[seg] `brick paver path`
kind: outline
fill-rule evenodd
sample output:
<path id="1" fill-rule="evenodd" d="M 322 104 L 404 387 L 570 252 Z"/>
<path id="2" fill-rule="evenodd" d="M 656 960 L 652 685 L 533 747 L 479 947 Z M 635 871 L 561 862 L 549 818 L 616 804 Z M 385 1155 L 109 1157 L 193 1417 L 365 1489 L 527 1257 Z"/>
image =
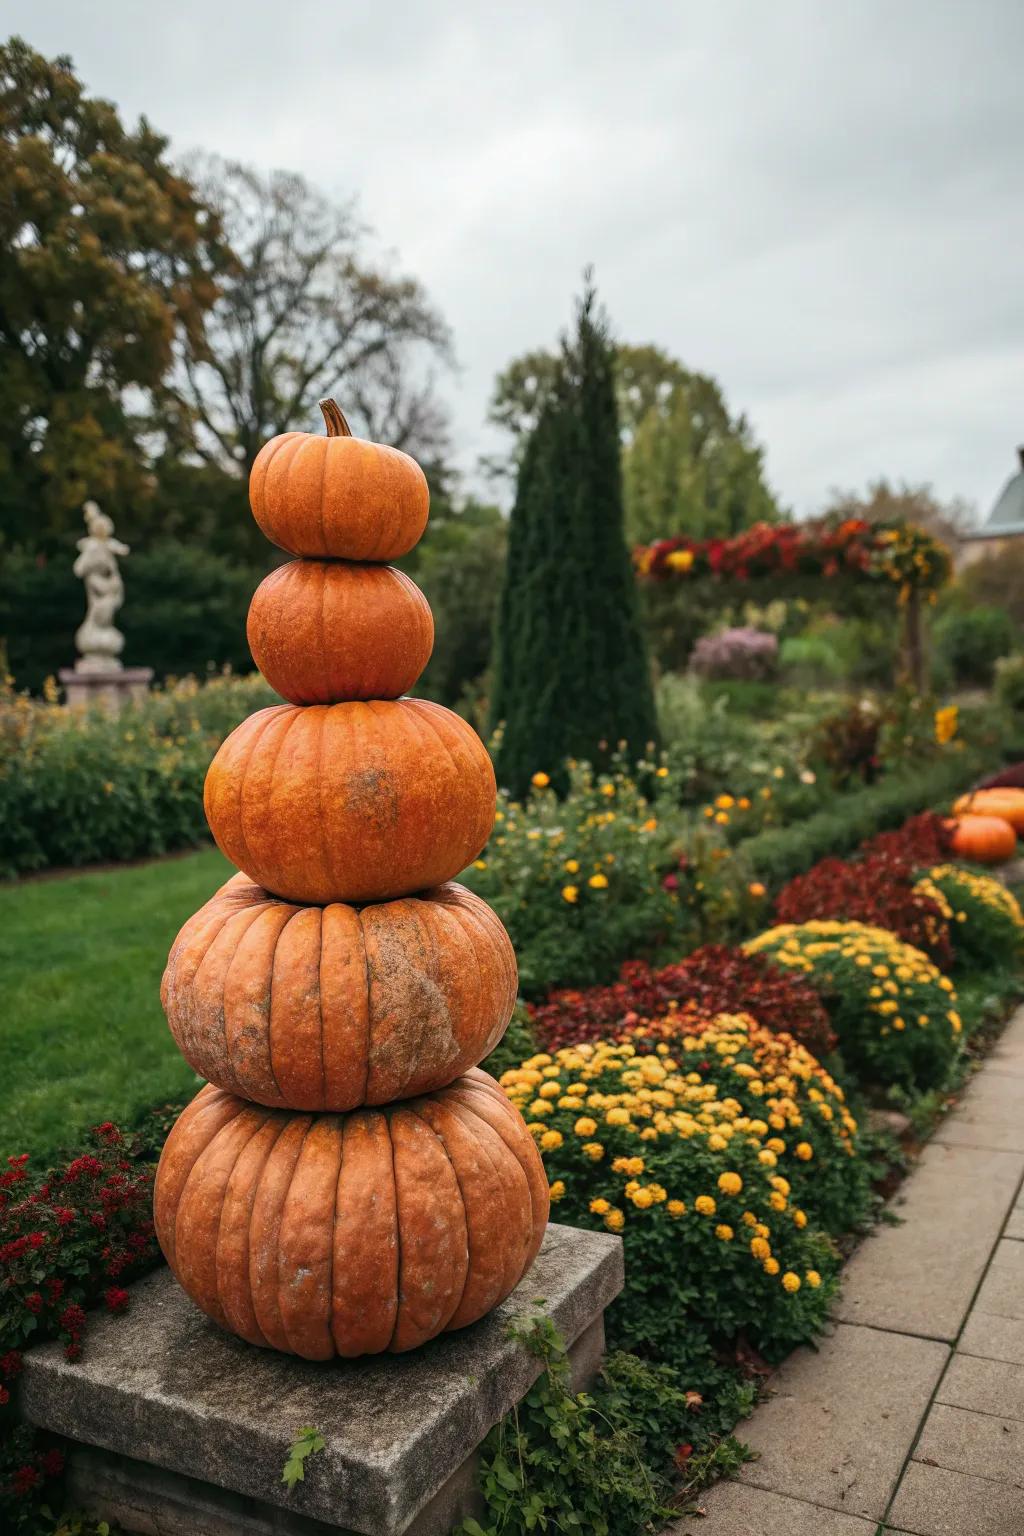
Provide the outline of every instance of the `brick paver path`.
<path id="1" fill-rule="evenodd" d="M 737 1481 L 719 1485 L 702 1500 L 707 1518 L 685 1517 L 671 1528 L 676 1536 L 1024 1536 L 1024 1078 L 1024 1012 L 1020 1008 L 957 1107 L 943 1122 L 894 1200 L 902 1225 L 881 1227 L 863 1242 L 847 1266 L 834 1330 L 817 1351 L 798 1349 L 770 1381 L 771 1393 L 739 1433 L 760 1456 L 744 1466 Z"/>

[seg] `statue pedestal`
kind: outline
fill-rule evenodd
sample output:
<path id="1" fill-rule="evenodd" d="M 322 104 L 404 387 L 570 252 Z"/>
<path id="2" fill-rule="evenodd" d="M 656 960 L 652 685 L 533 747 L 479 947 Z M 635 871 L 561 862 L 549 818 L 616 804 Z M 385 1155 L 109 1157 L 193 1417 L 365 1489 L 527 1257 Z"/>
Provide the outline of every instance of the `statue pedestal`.
<path id="1" fill-rule="evenodd" d="M 112 670 L 62 668 L 58 674 L 60 683 L 64 689 L 68 706 L 72 708 L 83 708 L 96 704 L 113 714 L 118 714 L 126 702 L 141 702 L 147 696 L 154 669 L 141 667 Z"/>
<path id="2" fill-rule="evenodd" d="M 624 1284 L 622 1241 L 610 1235 L 550 1224 L 536 1262 L 515 1291 L 484 1320 L 407 1354 L 318 1363 L 255 1348 L 218 1329 L 194 1307 L 165 1268 L 133 1285 L 131 1307 L 123 1319 L 100 1314 L 91 1319 L 80 1362 L 68 1363 L 58 1342 L 28 1350 L 20 1385 L 20 1411 L 31 1422 L 69 1437 L 68 1504 L 146 1536 L 441 1536 L 481 1506 L 475 1478 L 477 1447 L 494 1424 L 523 1397 L 540 1372 L 540 1362 L 507 1334 L 512 1320 L 530 1316 L 538 1299 L 569 1346 L 577 1386 L 596 1374 L 603 1350 L 603 1312 Z M 289 1446 L 305 1425 L 319 1429 L 327 1449 L 306 1459 L 305 1478 L 290 1492 L 280 1479 Z"/>

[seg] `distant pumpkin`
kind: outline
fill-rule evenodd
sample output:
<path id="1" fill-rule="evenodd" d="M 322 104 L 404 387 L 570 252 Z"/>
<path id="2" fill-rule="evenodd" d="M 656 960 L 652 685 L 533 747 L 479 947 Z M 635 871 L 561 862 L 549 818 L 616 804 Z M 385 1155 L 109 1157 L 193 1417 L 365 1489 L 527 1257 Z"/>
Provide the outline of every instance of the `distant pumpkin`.
<path id="1" fill-rule="evenodd" d="M 334 400 L 321 401 L 328 437 L 296 431 L 281 434 L 264 445 L 254 461 L 249 483 L 250 505 L 256 521 L 269 540 L 292 554 L 316 559 L 335 558 L 357 561 L 392 561 L 410 550 L 421 538 L 428 519 L 429 491 L 421 466 L 400 450 L 355 438 Z"/>
<path id="2" fill-rule="evenodd" d="M 984 864 L 998 864 L 1008 860 L 1014 856 L 1017 841 L 1015 829 L 1003 818 L 991 815 L 964 814 L 954 818 L 951 841 L 951 852 L 966 860 Z"/>
<path id="3" fill-rule="evenodd" d="M 973 814 L 998 817 L 1010 823 L 1018 834 L 1024 834 L 1024 790 L 1008 787 L 979 789 L 962 797 L 955 803 L 954 810 L 956 814 Z"/>
<path id="4" fill-rule="evenodd" d="M 222 743 L 207 773 L 204 798 L 207 820 L 220 849 L 239 868 L 271 893 L 298 904 L 383 902 L 442 884 L 462 871 L 482 850 L 492 827 L 496 801 L 495 777 L 488 753 L 476 733 L 458 715 L 429 700 L 405 699 L 315 706 L 271 706 L 249 717 Z"/>
<path id="5" fill-rule="evenodd" d="M 263 1105 L 320 1111 L 343 1111 L 436 1090 L 475 1065 L 497 1044 L 509 1021 L 516 1001 L 517 971 L 512 945 L 498 916 L 478 897 L 455 882 L 400 900 L 363 906 L 301 907 L 280 902 L 242 875 L 235 875 L 184 926 L 173 944 L 163 979 L 162 1002 L 169 1026 L 183 1055 L 198 1074 L 222 1088 Z"/>
<path id="6" fill-rule="evenodd" d="M 295 560 L 272 571 L 255 591 L 248 614 L 247 637 L 254 661 L 272 689 L 294 704 L 327 704 L 342 701 L 398 698 L 413 686 L 430 658 L 435 630 L 430 608 L 421 590 L 405 574 L 390 566 L 333 561 Z"/>
<path id="7" fill-rule="evenodd" d="M 439 1334 L 472 1324 L 510 1294 L 534 1260 L 543 1238 L 549 1207 L 548 1183 L 539 1153 L 523 1121 L 494 1080 L 476 1068 L 435 1094 L 347 1115 L 306 1115 L 259 1107 L 210 1085 L 203 1088 L 177 1121 L 165 1145 L 155 1179 L 155 1224 L 160 1245 L 179 1283 L 208 1317 L 247 1341 L 315 1360 L 411 1350 Z"/>

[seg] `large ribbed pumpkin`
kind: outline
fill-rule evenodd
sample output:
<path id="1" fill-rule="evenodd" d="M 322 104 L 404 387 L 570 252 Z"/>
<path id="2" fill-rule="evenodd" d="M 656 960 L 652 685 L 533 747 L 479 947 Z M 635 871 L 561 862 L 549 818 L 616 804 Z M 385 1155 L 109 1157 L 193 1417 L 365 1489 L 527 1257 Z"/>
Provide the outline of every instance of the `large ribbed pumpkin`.
<path id="1" fill-rule="evenodd" d="M 444 1086 L 486 1056 L 504 1033 L 516 1001 L 517 969 L 511 942 L 495 912 L 465 888 L 452 882 L 415 897 L 366 906 L 301 907 L 280 902 L 238 874 L 184 925 L 172 948 L 163 980 L 162 1001 L 169 1025 L 182 1054 L 198 1074 L 220 1087 L 263 1105 L 320 1111 L 342 1111 L 424 1093 Z"/>
<path id="2" fill-rule="evenodd" d="M 1024 790 L 1007 787 L 997 787 L 989 789 L 980 789 L 960 798 L 954 805 L 954 812 L 959 815 L 967 814 L 998 817 L 1010 823 L 1018 834 L 1024 835 Z"/>
<path id="3" fill-rule="evenodd" d="M 966 860 L 986 864 L 998 864 L 1012 858 L 1015 852 L 1017 839 L 1015 829 L 1006 821 L 998 816 L 966 814 L 955 817 L 952 825 L 951 848 L 956 855 Z"/>
<path id="4" fill-rule="evenodd" d="M 425 476 L 416 461 L 399 450 L 353 437 L 338 406 L 330 400 L 321 402 L 329 436 L 289 431 L 266 442 L 254 461 L 249 483 L 250 505 L 258 525 L 271 541 L 295 556 L 389 562 L 415 546 L 426 526 L 430 496 Z"/>
<path id="5" fill-rule="evenodd" d="M 156 1176 L 155 1217 L 158 1239 L 176 1278 L 198 1306 L 217 1323 L 251 1342 L 313 1359 L 407 1350 L 480 1318 L 513 1290 L 539 1250 L 548 1214 L 548 1187 L 539 1153 L 522 1119 L 490 1076 L 475 1069 L 433 1095 L 343 1116 L 298 1114 L 258 1107 L 214 1087 L 206 1086 L 180 1117 L 167 1140 Z"/>
<path id="6" fill-rule="evenodd" d="M 358 903 L 387 900 L 444 883 L 468 865 L 482 849 L 493 825 L 496 791 L 492 764 L 478 735 L 458 716 L 432 701 L 407 699 L 314 706 L 272 706 L 249 717 L 222 743 L 207 774 L 204 799 L 206 815 L 216 841 L 230 861 L 273 894 L 301 904 Z"/>
<path id="7" fill-rule="evenodd" d="M 412 687 L 430 659 L 435 628 L 430 608 L 420 589 L 403 573 L 389 566 L 298 559 L 271 572 L 256 590 L 249 609 L 247 635 L 254 662 L 273 689 L 294 704 L 325 704 L 339 701 L 398 698 Z"/>

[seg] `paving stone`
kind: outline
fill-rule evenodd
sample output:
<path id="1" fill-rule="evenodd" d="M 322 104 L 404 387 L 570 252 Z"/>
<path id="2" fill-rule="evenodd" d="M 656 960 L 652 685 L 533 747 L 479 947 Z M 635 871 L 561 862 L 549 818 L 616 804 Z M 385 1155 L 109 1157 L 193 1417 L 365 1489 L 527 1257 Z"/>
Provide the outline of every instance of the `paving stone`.
<path id="1" fill-rule="evenodd" d="M 743 1437 L 760 1458 L 743 1466 L 739 1476 L 744 1483 L 870 1520 L 881 1520 L 949 1352 L 943 1343 L 841 1324 L 816 1352 L 799 1348 L 780 1368 L 770 1382 L 773 1393 L 743 1428 Z"/>
<path id="2" fill-rule="evenodd" d="M 957 1353 L 950 1362 L 936 1395 L 935 1401 L 983 1413 L 1024 1421 L 1024 1366 Z"/>
<path id="3" fill-rule="evenodd" d="M 976 1114 L 956 1111 L 947 1117 L 935 1139 L 948 1147 L 959 1147 L 990 1150 L 1010 1153 L 1024 1152 L 1024 1121 L 1017 1125 L 1000 1123 L 980 1109 Z"/>
<path id="4" fill-rule="evenodd" d="M 538 1297 L 566 1341 L 576 1341 L 590 1328 L 624 1283 L 621 1239 L 550 1223 L 538 1258 L 518 1288 L 483 1320 L 406 1354 L 319 1363 L 256 1348 L 219 1329 L 194 1307 L 166 1268 L 155 1272 L 133 1287 L 133 1306 L 123 1318 L 99 1314 L 89 1325 L 89 1347 L 80 1362 L 68 1363 L 58 1341 L 28 1350 L 19 1382 L 21 1410 L 28 1421 L 116 1454 L 259 1501 L 265 1509 L 280 1505 L 298 1517 L 377 1536 L 404 1533 L 466 1461 L 490 1427 L 523 1395 L 539 1372 L 539 1362 L 509 1335 L 509 1323 L 531 1313 Z M 285 1492 L 280 1470 L 295 1432 L 301 1425 L 316 1425 L 327 1442 L 294 1490 Z"/>
<path id="5" fill-rule="evenodd" d="M 1024 1365 L 1024 1323 L 1011 1319 L 988 1315 L 975 1308 L 968 1319 L 958 1344 L 959 1352 L 983 1358 Z"/>
<path id="6" fill-rule="evenodd" d="M 1018 1205 L 1011 1212 L 1004 1230 L 1004 1237 L 1010 1239 L 1018 1241 L 1024 1241 L 1024 1209 Z"/>
<path id="7" fill-rule="evenodd" d="M 668 1528 L 663 1536 L 876 1536 L 876 1522 L 823 1508 L 764 1490 L 732 1482 L 717 1485 L 699 1500 L 704 1516 L 685 1517 Z"/>
<path id="8" fill-rule="evenodd" d="M 1003 1239 L 997 1247 L 977 1297 L 976 1310 L 989 1315 L 1024 1321 L 1024 1247 L 1020 1243 Z"/>
<path id="9" fill-rule="evenodd" d="M 945 1404 L 933 1404 L 914 1452 L 914 1460 L 985 1478 L 1019 1488 L 1024 1488 L 1024 1424 L 1017 1420 L 969 1410 Z"/>
<path id="10" fill-rule="evenodd" d="M 914 1461 L 908 1466 L 891 1512 L 892 1530 L 920 1536 L 1019 1536 L 1024 1529 L 1024 1491 L 979 1477 L 930 1466 Z"/>
<path id="11" fill-rule="evenodd" d="M 948 1146 L 933 1140 L 891 1207 L 902 1224 L 880 1227 L 862 1243 L 846 1266 L 837 1316 L 844 1321 L 931 1338 L 953 1340 L 957 1336 L 1024 1174 L 1024 1155 L 988 1149 Z M 951 1234 L 956 1232 L 955 1262 L 949 1261 Z"/>

